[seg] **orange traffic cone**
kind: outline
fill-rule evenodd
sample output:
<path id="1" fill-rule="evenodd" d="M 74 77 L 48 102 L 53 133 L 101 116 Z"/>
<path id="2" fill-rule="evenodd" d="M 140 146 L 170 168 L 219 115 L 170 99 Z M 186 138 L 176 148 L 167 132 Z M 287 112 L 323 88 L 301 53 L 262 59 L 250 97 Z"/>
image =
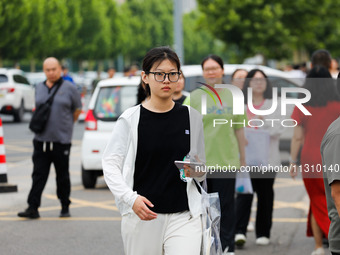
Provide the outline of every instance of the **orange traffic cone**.
<path id="1" fill-rule="evenodd" d="M 81 93 L 81 97 L 82 109 L 80 114 L 78 118 L 79 121 L 82 122 L 84 121 L 86 116 L 85 107 L 85 98 L 84 93 Z"/>
<path id="2" fill-rule="evenodd" d="M 6 159 L 4 142 L 3 135 L 2 119 L 0 117 L 0 193 L 9 192 L 17 192 L 17 187 L 16 185 L 12 185 L 7 183 L 7 170 Z"/>

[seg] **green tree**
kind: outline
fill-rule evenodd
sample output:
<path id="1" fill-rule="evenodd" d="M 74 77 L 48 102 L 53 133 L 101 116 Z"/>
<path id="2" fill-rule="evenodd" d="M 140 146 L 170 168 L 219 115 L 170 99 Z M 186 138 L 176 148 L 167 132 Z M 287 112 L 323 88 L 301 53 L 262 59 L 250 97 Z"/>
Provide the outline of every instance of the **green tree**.
<path id="1" fill-rule="evenodd" d="M 81 10 L 82 0 L 74 0 L 70 1 L 66 1 L 65 6 L 66 4 L 67 20 L 66 24 L 64 24 L 63 44 L 57 49 L 55 53 L 55 57 L 59 58 L 72 57 L 73 51 L 78 49 L 75 47 L 77 46 L 75 42 L 78 40 L 78 32 L 81 27 L 83 19 L 81 15 Z"/>
<path id="2" fill-rule="evenodd" d="M 106 16 L 109 23 L 109 35 L 110 35 L 108 57 L 113 58 L 114 58 L 119 54 L 119 50 L 123 47 L 122 43 L 120 39 L 121 35 L 125 32 L 121 30 L 122 25 L 120 21 L 120 17 L 118 8 L 115 0 L 103 0 L 104 5 L 106 10 L 105 15 Z"/>
<path id="3" fill-rule="evenodd" d="M 30 35 L 32 39 L 32 42 L 30 46 L 30 52 L 31 58 L 36 58 L 40 59 L 44 58 L 48 56 L 55 56 L 62 48 L 66 47 L 67 43 L 64 37 L 69 28 L 71 23 L 69 17 L 68 17 L 67 0 L 51 0 L 47 1 L 43 0 L 32 0 L 33 10 L 30 18 L 33 22 L 31 23 L 35 30 Z"/>
<path id="4" fill-rule="evenodd" d="M 23 57 L 27 56 L 27 50 L 29 45 L 31 41 L 31 37 L 27 35 L 32 32 L 28 18 L 29 15 L 32 11 L 32 6 L 30 0 L 2 0 L 0 3 L 0 29 L 1 33 L 0 48 L 0 59 L 10 59 L 14 60 Z"/>
<path id="5" fill-rule="evenodd" d="M 289 47 L 294 39 L 290 37 L 290 31 L 286 28 L 282 22 L 283 10 L 281 4 L 270 0 L 246 0 L 242 1 L 234 0 L 216 0 L 212 1 L 208 0 L 198 0 L 200 11 L 204 14 L 201 21 L 215 36 L 223 41 L 228 45 L 237 45 L 239 49 L 239 53 L 241 58 L 252 55 L 259 52 L 268 57 L 286 57 L 289 51 Z"/>
<path id="6" fill-rule="evenodd" d="M 281 58 L 290 57 L 293 51 L 301 49 L 312 51 L 323 46 L 332 45 L 327 42 L 334 32 L 338 35 L 338 17 L 337 10 L 339 10 L 340 5 L 339 1 L 325 0 L 304 0 L 286 1 L 264 0 L 198 0 L 200 9 L 203 14 L 201 21 L 216 37 L 222 40 L 229 45 L 235 45 L 239 50 L 240 57 L 250 56 L 256 53 L 261 53 L 269 58 Z"/>
<path id="7" fill-rule="evenodd" d="M 77 32 L 77 38 L 74 42 L 74 47 L 72 55 L 75 58 L 79 60 L 96 59 L 103 59 L 109 55 L 111 34 L 110 31 L 110 22 L 105 14 L 106 8 L 105 4 L 103 0 L 82 0 L 81 5 L 81 16 L 83 19 L 82 24 L 80 28 Z"/>
<path id="8" fill-rule="evenodd" d="M 188 13 L 183 16 L 183 32 L 184 40 L 183 38 L 185 60 L 185 64 L 200 64 L 203 58 L 210 54 L 216 54 L 225 57 L 224 48 L 224 44 L 213 37 L 209 31 L 205 28 L 199 25 L 198 26 L 198 22 L 200 15 L 197 11 L 195 11 Z"/>
<path id="9" fill-rule="evenodd" d="M 332 52 L 340 53 L 337 41 L 340 34 L 340 23 L 339 19 L 340 15 L 339 11 L 340 7 L 340 2 L 331 0 L 300 0 L 296 1 L 282 1 L 282 6 L 284 13 L 282 20 L 283 23 L 290 31 L 291 36 L 295 39 L 294 49 L 301 49 L 306 50 L 310 54 L 317 49 L 326 48 Z"/>
<path id="10" fill-rule="evenodd" d="M 127 36 L 122 39 L 126 42 L 124 52 L 126 57 L 131 60 L 141 61 L 146 52 L 152 48 L 158 46 L 167 45 L 172 46 L 173 42 L 173 0 L 149 0 L 145 1 L 141 0 L 127 0 L 122 7 L 125 17 L 123 17 Z"/>

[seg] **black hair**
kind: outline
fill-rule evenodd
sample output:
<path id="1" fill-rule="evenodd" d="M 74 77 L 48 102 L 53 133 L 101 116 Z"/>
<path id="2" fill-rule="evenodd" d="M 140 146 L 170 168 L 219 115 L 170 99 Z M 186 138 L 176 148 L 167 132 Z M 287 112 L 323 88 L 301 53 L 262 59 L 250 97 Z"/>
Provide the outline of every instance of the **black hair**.
<path id="1" fill-rule="evenodd" d="M 257 72 L 260 72 L 264 77 L 266 81 L 266 90 L 265 90 L 263 95 L 265 99 L 272 99 L 272 86 L 268 79 L 267 75 L 261 70 L 259 69 L 253 69 L 249 71 L 248 74 L 244 83 L 243 91 L 245 104 L 249 103 L 248 102 L 248 88 L 250 84 L 250 82 Z"/>
<path id="2" fill-rule="evenodd" d="M 311 99 L 303 105 L 307 105 L 315 107 L 326 106 L 328 102 L 335 101 L 340 101 L 340 98 L 331 75 L 329 71 L 324 66 L 318 65 L 312 68 L 306 78 L 303 88 L 309 90 L 311 94 Z"/>
<path id="3" fill-rule="evenodd" d="M 311 58 L 312 64 L 313 67 L 319 65 L 319 66 L 323 66 L 327 69 L 329 69 L 331 65 L 331 59 L 332 59 L 331 55 L 328 50 L 323 49 L 319 49 L 319 50 L 314 51 Z"/>
<path id="4" fill-rule="evenodd" d="M 184 80 L 185 80 L 185 76 L 182 70 L 180 70 L 180 72 Z"/>
<path id="5" fill-rule="evenodd" d="M 210 59 L 214 60 L 215 61 L 219 64 L 222 69 L 224 69 L 224 64 L 222 58 L 216 55 L 212 54 L 209 55 L 202 60 L 201 65 L 201 66 L 203 70 L 203 66 L 206 61 Z"/>
<path id="6" fill-rule="evenodd" d="M 294 70 L 299 70 L 300 66 L 299 64 L 294 64 L 293 67 Z"/>
<path id="7" fill-rule="evenodd" d="M 146 99 L 147 95 L 145 90 L 143 86 L 143 82 L 141 78 L 141 81 L 138 86 L 137 99 L 137 104 L 140 104 Z"/>
<path id="8" fill-rule="evenodd" d="M 176 65 L 178 72 L 180 69 L 180 61 L 177 55 L 170 47 L 166 46 L 160 46 L 162 47 L 157 47 L 152 49 L 148 51 L 143 60 L 142 66 L 142 70 L 146 73 L 150 72 L 151 69 L 155 63 L 160 63 L 166 59 Z M 145 84 L 142 80 L 142 85 L 145 91 L 147 97 L 151 95 L 150 88 L 148 84 Z"/>
<path id="9" fill-rule="evenodd" d="M 246 69 L 238 68 L 232 73 L 231 78 L 232 81 L 235 75 L 238 71 L 243 71 L 247 72 L 248 75 L 248 71 Z"/>

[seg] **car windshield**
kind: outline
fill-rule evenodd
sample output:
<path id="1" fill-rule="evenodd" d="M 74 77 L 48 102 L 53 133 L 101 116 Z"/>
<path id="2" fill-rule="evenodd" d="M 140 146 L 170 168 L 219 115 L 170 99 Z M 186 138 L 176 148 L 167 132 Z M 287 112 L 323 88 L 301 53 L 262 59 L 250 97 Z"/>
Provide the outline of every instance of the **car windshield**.
<path id="1" fill-rule="evenodd" d="M 0 74 L 0 83 L 3 83 L 8 82 L 8 77 L 6 75 Z"/>
<path id="2" fill-rule="evenodd" d="M 116 86 L 112 87 L 104 87 L 100 89 L 94 109 L 94 116 L 98 119 L 106 121 L 112 121 L 117 120 L 121 113 L 130 107 L 136 104 L 137 98 L 137 86 Z"/>

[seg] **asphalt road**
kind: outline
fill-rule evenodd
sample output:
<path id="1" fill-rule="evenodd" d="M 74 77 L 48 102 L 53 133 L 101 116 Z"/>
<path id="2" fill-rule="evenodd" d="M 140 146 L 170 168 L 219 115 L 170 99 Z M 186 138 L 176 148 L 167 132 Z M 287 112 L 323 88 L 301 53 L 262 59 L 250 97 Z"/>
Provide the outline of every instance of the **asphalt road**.
<path id="1" fill-rule="evenodd" d="M 34 135 L 28 130 L 29 113 L 23 123 L 12 123 L 10 117 L 1 116 L 3 120 L 4 138 L 5 142 L 9 183 L 18 185 L 18 192 L 12 193 L 0 193 L 0 254 L 49 254 L 55 255 L 76 254 L 109 254 L 118 255 L 123 254 L 122 242 L 120 235 L 120 216 L 115 205 L 113 196 L 106 187 L 103 178 L 99 178 L 96 189 L 86 190 L 81 186 L 80 165 L 80 146 L 84 127 L 84 123 L 76 123 L 72 144 L 70 167 L 72 190 L 71 198 L 72 202 L 70 210 L 73 217 L 66 219 L 59 219 L 60 204 L 55 195 L 55 176 L 54 169 L 51 169 L 50 177 L 44 191 L 40 211 L 41 218 L 37 220 L 26 220 L 16 217 L 17 212 L 26 208 L 26 201 L 31 183 L 32 161 L 31 163 L 32 147 L 31 141 Z M 291 180 L 287 175 L 279 174 L 275 184 L 275 205 L 270 245 L 266 247 L 259 247 L 255 245 L 255 238 L 253 232 L 248 233 L 248 240 L 243 250 L 236 250 L 236 255 L 253 254 L 306 255 L 311 253 L 314 247 L 313 239 L 305 237 L 306 227 L 306 217 L 309 203 L 301 179 Z M 252 215 L 252 222 L 254 220 L 256 209 L 255 200 Z"/>

